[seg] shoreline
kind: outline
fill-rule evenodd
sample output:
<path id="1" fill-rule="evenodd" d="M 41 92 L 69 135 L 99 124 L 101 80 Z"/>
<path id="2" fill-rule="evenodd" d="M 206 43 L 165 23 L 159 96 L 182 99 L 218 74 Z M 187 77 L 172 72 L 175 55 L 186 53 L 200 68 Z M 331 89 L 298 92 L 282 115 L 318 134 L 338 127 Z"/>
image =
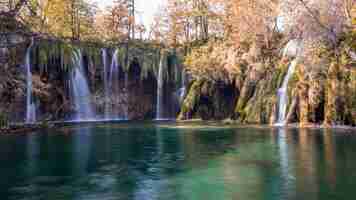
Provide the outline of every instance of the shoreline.
<path id="1" fill-rule="evenodd" d="M 310 124 L 302 125 L 298 123 L 294 123 L 288 124 L 284 126 L 279 126 L 268 124 L 242 124 L 232 120 L 209 120 L 194 119 L 190 120 L 171 120 L 167 121 L 147 120 L 138 121 L 132 120 L 108 120 L 86 121 L 55 121 L 31 124 L 23 124 L 21 123 L 11 124 L 6 128 L 0 128 L 0 135 L 4 135 L 25 134 L 39 130 L 49 129 L 59 127 L 64 127 L 68 126 L 101 124 L 120 123 L 141 122 L 158 123 L 162 123 L 170 122 L 186 124 L 193 123 L 217 123 L 216 127 L 217 126 L 223 126 L 234 125 L 244 127 L 260 127 L 262 126 L 270 128 L 281 128 L 312 129 L 331 129 L 352 130 L 356 130 L 356 126 L 339 125 L 331 126 L 327 126 L 320 124 Z"/>
<path id="2" fill-rule="evenodd" d="M 44 129 L 53 128 L 55 127 L 55 124 L 51 123 L 41 123 L 29 124 L 17 123 L 13 123 L 15 124 L 10 124 L 8 127 L 4 128 L 0 128 L 0 135 L 8 135 L 23 134 L 27 134 L 35 131 Z"/>

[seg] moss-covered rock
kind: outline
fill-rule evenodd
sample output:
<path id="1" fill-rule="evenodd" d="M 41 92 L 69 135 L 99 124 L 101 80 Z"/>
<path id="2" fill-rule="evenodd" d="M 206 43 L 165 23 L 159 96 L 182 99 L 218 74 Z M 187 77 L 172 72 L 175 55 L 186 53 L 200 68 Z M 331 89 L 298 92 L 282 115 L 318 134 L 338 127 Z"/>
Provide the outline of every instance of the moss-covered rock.
<path id="1" fill-rule="evenodd" d="M 350 76 L 350 80 L 348 84 L 349 86 L 349 91 L 350 91 L 347 96 L 348 97 L 347 100 L 348 110 L 350 113 L 351 121 L 353 126 L 356 126 L 356 70 L 352 70 Z"/>
<path id="2" fill-rule="evenodd" d="M 342 90 L 346 89 L 344 87 L 340 66 L 338 63 L 334 62 L 333 61 L 330 65 L 328 72 L 328 78 L 326 88 L 326 95 L 325 114 L 324 125 L 326 126 L 337 125 L 342 123 L 342 116 L 344 113 L 344 104 L 343 106 L 344 99 L 344 95 L 345 91 Z"/>
<path id="3" fill-rule="evenodd" d="M 6 114 L 4 113 L 0 113 L 0 129 L 5 128 L 7 128 L 9 124 L 9 120 Z"/>
<path id="4" fill-rule="evenodd" d="M 235 104 L 236 94 L 236 90 L 233 84 L 226 84 L 222 82 L 215 82 L 203 80 L 200 79 L 193 82 L 191 85 L 187 95 L 181 107 L 181 111 L 178 117 L 178 120 L 185 120 L 195 118 L 200 118 L 206 120 L 221 120 L 230 117 L 232 113 L 233 108 Z"/>
<path id="5" fill-rule="evenodd" d="M 275 114 L 276 111 L 275 106 L 277 103 L 277 89 L 279 88 L 278 77 L 282 71 L 276 70 L 275 72 L 271 71 L 267 71 L 262 77 L 256 84 L 253 93 L 252 97 L 248 98 L 242 96 L 238 99 L 241 101 L 237 104 L 238 113 L 235 111 L 235 117 L 237 113 L 238 114 L 238 119 L 241 123 L 266 124 L 270 123 L 270 122 Z"/>
<path id="6" fill-rule="evenodd" d="M 203 80 L 197 80 L 192 83 L 181 107 L 181 110 L 178 116 L 178 120 L 185 120 L 190 119 L 192 118 L 195 111 L 196 111 L 196 107 L 199 102 L 201 93 L 201 89 L 202 85 L 204 82 Z"/>

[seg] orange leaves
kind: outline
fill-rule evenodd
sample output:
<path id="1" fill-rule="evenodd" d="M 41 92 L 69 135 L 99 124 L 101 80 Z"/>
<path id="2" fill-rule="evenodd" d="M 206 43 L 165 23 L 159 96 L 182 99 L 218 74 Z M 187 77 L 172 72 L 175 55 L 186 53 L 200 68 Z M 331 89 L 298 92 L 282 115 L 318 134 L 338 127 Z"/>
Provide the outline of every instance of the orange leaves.
<path id="1" fill-rule="evenodd" d="M 273 0 L 232 0 L 227 4 L 228 11 L 231 15 L 228 19 L 227 23 L 232 27 L 232 38 L 236 43 L 237 45 L 242 42 L 248 40 L 256 40 L 259 36 L 263 36 L 265 41 L 271 39 L 271 33 L 276 25 L 277 12 L 278 4 Z"/>
<path id="2" fill-rule="evenodd" d="M 176 46 L 180 44 L 187 43 L 198 40 L 205 40 L 212 36 L 222 36 L 224 31 L 223 28 L 223 23 L 222 19 L 224 15 L 223 12 L 224 8 L 221 0 L 168 0 L 166 7 L 162 8 L 155 21 L 153 28 L 153 32 L 159 33 L 155 35 L 163 36 L 166 43 L 172 46 Z M 154 37 L 154 34 L 150 35 Z M 153 38 L 157 40 L 159 38 Z"/>
<path id="3" fill-rule="evenodd" d="M 211 80 L 223 80 L 228 82 L 234 79 L 237 75 L 241 75 L 241 66 L 242 61 L 239 49 L 229 45 L 227 43 L 220 41 L 209 41 L 206 45 L 192 49 L 191 53 L 186 57 L 185 62 L 186 70 L 192 75 L 197 78 L 203 78 Z"/>
<path id="4" fill-rule="evenodd" d="M 135 8 L 134 1 L 130 0 L 116 0 L 113 5 L 109 9 L 108 7 L 108 12 L 104 14 L 105 16 L 106 29 L 109 33 L 109 38 L 114 39 L 122 40 L 126 40 L 132 38 L 134 38 L 135 34 L 135 29 L 137 25 L 135 21 Z"/>

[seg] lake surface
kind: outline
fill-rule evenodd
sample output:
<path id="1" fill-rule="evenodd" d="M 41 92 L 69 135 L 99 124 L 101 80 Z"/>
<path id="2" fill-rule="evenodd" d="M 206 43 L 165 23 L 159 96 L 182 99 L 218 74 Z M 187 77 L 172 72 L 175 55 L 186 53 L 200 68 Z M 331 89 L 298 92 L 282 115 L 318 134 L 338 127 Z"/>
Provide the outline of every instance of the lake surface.
<path id="1" fill-rule="evenodd" d="M 8 200 L 122 200 L 175 200 L 221 200 L 225 199 L 248 200 L 324 200 L 353 199 L 356 192 L 356 135 L 354 130 L 285 129 L 281 128 L 222 126 L 212 123 L 179 124 L 167 122 L 165 123 L 124 123 L 93 125 L 81 125 L 24 135 L 8 136 L 0 136 L 0 200 Z"/>

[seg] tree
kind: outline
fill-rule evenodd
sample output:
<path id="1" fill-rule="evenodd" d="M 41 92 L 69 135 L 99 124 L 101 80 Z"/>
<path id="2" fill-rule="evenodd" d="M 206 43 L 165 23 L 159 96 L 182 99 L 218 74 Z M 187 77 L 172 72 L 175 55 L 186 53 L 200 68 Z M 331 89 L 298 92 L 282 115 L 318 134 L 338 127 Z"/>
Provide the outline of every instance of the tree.
<path id="1" fill-rule="evenodd" d="M 285 0 L 282 4 L 282 11 L 285 17 L 284 24 L 287 34 L 292 34 L 292 37 L 298 37 L 304 40 L 326 40 L 336 45 L 338 36 L 344 31 L 347 26 L 351 26 L 351 12 L 352 8 L 355 3 L 355 0 L 325 0 L 321 1 L 313 0 L 305 1 L 307 0 Z"/>
<path id="2" fill-rule="evenodd" d="M 139 39 L 142 40 L 144 39 L 144 34 L 146 33 L 146 29 L 144 25 L 142 24 L 138 24 L 135 26 L 137 31 L 139 35 Z"/>
<path id="3" fill-rule="evenodd" d="M 160 8 L 154 17 L 153 22 L 150 27 L 150 31 L 148 35 L 148 39 L 150 39 L 150 40 L 158 43 L 162 43 L 164 42 L 166 38 L 166 34 L 168 33 L 167 26 L 168 28 L 168 22 L 165 10 L 163 9 L 165 8 Z"/>
<path id="4" fill-rule="evenodd" d="M 267 44 L 271 41 L 273 37 L 276 32 L 278 11 L 278 1 L 274 0 L 233 0 L 226 3 L 225 6 L 228 17 L 227 18 L 226 25 L 232 33 L 228 36 L 234 41 L 237 46 L 242 42 L 251 41 L 252 43 L 255 41 L 259 41 L 262 39 Z"/>
<path id="5" fill-rule="evenodd" d="M 75 40 L 86 39 L 92 37 L 93 33 L 94 17 L 96 13 L 96 6 L 93 4 L 91 4 L 84 0 L 40 0 L 42 1 L 34 0 L 28 0 L 23 8 L 19 14 L 19 18 L 27 24 L 32 28 L 34 32 L 39 32 L 43 34 L 47 34 L 52 35 L 56 37 L 71 38 Z"/>
<path id="6" fill-rule="evenodd" d="M 0 15 L 6 15 L 14 17 L 19 14 L 20 10 L 26 5 L 29 0 L 10 0 L 6 2 L 4 1 L 0 2 L 1 7 L 0 10 Z"/>
<path id="7" fill-rule="evenodd" d="M 113 38 L 117 38 L 121 40 L 126 40 L 135 39 L 135 33 L 136 35 L 135 29 L 136 25 L 135 20 L 135 11 L 136 13 L 135 5 L 135 1 L 133 0 L 115 0 L 113 6 L 109 8 L 109 13 L 106 18 L 107 22 L 107 29 L 112 29 L 112 33 L 111 33 Z"/>
<path id="8" fill-rule="evenodd" d="M 161 9 L 155 18 L 155 21 L 151 29 L 151 36 L 155 35 L 164 36 L 166 39 L 159 39 L 166 41 L 167 44 L 171 46 L 177 46 L 184 43 L 189 43 L 196 40 L 207 40 L 211 36 L 221 36 L 223 31 L 223 23 L 221 10 L 222 2 L 215 0 L 168 0 L 167 5 Z"/>
<path id="9" fill-rule="evenodd" d="M 135 0 L 127 0 L 128 2 L 127 4 L 128 8 L 128 12 L 129 22 L 128 26 L 129 32 L 129 39 L 135 39 L 135 34 L 136 18 L 135 20 L 136 14 L 135 15 L 136 9 L 136 7 Z"/>

